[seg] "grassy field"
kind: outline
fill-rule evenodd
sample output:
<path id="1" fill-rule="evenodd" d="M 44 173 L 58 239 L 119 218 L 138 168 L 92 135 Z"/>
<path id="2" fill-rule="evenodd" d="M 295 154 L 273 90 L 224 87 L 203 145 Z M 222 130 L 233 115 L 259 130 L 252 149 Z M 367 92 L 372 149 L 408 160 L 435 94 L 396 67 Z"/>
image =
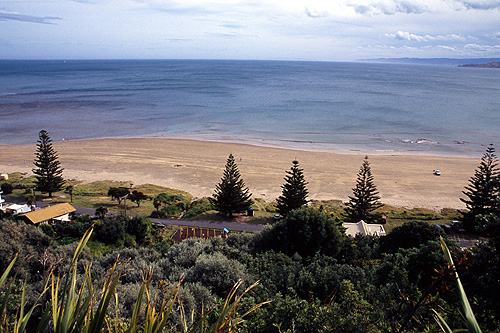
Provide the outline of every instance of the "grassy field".
<path id="1" fill-rule="evenodd" d="M 161 193 L 180 195 L 191 203 L 192 197 L 188 192 L 150 184 L 135 185 L 128 181 L 117 182 L 108 180 L 89 183 L 84 183 L 69 179 L 66 186 L 73 185 L 73 191 L 72 206 L 95 209 L 100 206 L 104 206 L 110 211 L 118 213 L 125 212 L 125 206 L 123 202 L 120 204 L 106 195 L 111 187 L 125 187 L 142 192 L 149 197 L 149 200 L 142 201 L 139 206 L 129 200 L 126 201 L 126 213 L 130 215 L 148 216 L 155 210 L 152 198 Z M 383 215 L 387 217 L 386 231 L 388 232 L 407 221 L 421 221 L 433 224 L 448 224 L 460 218 L 460 212 L 455 209 L 444 209 L 439 212 L 428 209 L 418 208 L 408 209 L 385 205 L 374 212 L 379 215 Z M 273 218 L 276 213 L 275 203 L 269 203 L 262 199 L 256 198 L 252 207 L 254 209 L 253 216 L 240 215 L 236 214 L 233 219 L 223 216 L 212 210 L 191 216 L 187 220 L 195 220 L 236 221 L 255 224 L 266 224 L 275 222 Z M 14 189 L 10 196 L 22 198 L 31 193 L 35 185 L 33 176 L 20 173 L 11 173 L 8 181 L 0 181 L 0 185 L 7 182 L 13 185 Z M 343 219 L 345 205 L 339 200 L 328 200 L 322 201 L 312 200 L 309 205 L 320 208 L 330 213 L 339 220 Z M 55 193 L 52 200 L 36 191 L 37 199 L 54 203 L 71 202 L 71 197 L 68 190 Z"/>

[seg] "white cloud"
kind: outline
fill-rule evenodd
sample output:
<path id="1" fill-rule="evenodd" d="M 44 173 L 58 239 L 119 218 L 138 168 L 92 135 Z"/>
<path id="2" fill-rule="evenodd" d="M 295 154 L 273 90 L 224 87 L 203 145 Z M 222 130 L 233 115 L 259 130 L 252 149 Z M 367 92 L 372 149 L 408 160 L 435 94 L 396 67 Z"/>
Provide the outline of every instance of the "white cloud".
<path id="1" fill-rule="evenodd" d="M 459 4 L 462 8 L 468 9 L 487 10 L 495 9 L 500 8 L 500 1 L 496 0 L 455 0 L 455 2 Z"/>
<path id="2" fill-rule="evenodd" d="M 467 41 L 465 37 L 454 34 L 446 35 L 434 35 L 436 36 L 428 35 L 418 35 L 414 34 L 404 31 L 399 31 L 394 34 L 386 34 L 386 36 L 397 40 L 413 41 L 420 42 L 444 41 L 460 41 L 462 42 Z"/>
<path id="3" fill-rule="evenodd" d="M 0 10 L 0 21 L 17 21 L 34 23 L 47 24 L 57 24 L 51 21 L 60 20 L 62 19 L 59 17 L 51 17 L 45 16 L 45 17 L 23 14 L 15 12 L 10 12 L 2 10 Z"/>
<path id="4" fill-rule="evenodd" d="M 443 49 L 455 52 L 458 51 L 453 47 L 448 46 L 444 45 L 439 45 L 436 47 Z"/>
<path id="5" fill-rule="evenodd" d="M 464 46 L 464 49 L 478 52 L 483 53 L 489 52 L 496 51 L 500 50 L 500 45 L 486 45 L 472 44 L 468 44 Z"/>
<path id="6" fill-rule="evenodd" d="M 414 14 L 419 14 L 427 12 L 430 12 L 430 7 L 425 3 L 421 1 L 413 0 L 382 0 L 378 1 L 372 1 L 364 2 L 360 1 L 355 3 L 352 2 L 347 5 L 354 7 L 355 12 L 359 14 L 368 15 L 378 15 L 382 14 L 389 15 L 393 15 L 397 13 Z"/>
<path id="7" fill-rule="evenodd" d="M 305 8 L 305 12 L 308 17 L 313 18 L 320 18 L 327 17 L 328 15 L 328 11 L 318 11 L 313 9 Z"/>

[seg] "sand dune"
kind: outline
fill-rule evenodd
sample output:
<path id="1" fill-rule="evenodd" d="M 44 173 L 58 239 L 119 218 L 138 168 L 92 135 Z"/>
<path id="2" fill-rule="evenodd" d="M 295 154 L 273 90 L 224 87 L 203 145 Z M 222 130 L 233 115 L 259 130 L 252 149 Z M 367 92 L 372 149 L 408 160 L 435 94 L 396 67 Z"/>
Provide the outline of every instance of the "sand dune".
<path id="1" fill-rule="evenodd" d="M 54 147 L 58 153 L 60 162 L 65 169 L 64 176 L 88 182 L 109 179 L 129 181 L 135 184 L 151 183 L 184 190 L 197 197 L 210 196 L 220 179 L 229 153 L 235 155 L 242 177 L 255 197 L 271 201 L 280 194 L 286 170 L 290 168 L 292 160 L 297 159 L 303 169 L 307 181 L 311 199 L 339 199 L 347 201 L 352 192 L 364 155 L 306 151 L 262 147 L 244 144 L 222 143 L 189 140 L 135 138 L 131 139 L 100 139 L 76 141 L 55 142 Z M 384 203 L 404 207 L 423 207 L 437 209 L 446 207 L 463 208 L 461 201 L 462 191 L 479 163 L 479 159 L 446 157 L 403 155 L 371 155 L 369 158 L 376 184 Z M 0 145 L 0 172 L 31 172 L 36 146 L 18 146 Z M 441 170 L 442 176 L 432 175 L 435 168 Z"/>

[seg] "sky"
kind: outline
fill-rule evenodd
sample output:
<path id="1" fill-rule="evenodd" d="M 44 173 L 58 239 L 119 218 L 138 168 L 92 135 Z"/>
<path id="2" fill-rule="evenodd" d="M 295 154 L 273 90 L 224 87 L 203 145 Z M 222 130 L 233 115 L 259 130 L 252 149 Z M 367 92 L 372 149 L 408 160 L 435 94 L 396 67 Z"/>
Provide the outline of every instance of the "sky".
<path id="1" fill-rule="evenodd" d="M 500 57 L 500 0 L 332 0 L 328 1 L 270 0 L 217 1 L 189 0 L 178 1 L 158 0 L 0 0 L 0 59 L 240 59 L 330 61 L 352 61 L 362 59 L 410 57 L 415 58 L 471 58 Z"/>

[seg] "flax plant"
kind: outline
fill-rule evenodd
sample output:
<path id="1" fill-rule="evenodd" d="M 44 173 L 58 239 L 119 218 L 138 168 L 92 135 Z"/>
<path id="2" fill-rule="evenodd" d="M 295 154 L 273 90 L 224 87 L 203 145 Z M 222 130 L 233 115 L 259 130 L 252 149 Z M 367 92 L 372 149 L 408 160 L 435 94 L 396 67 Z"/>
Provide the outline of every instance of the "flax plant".
<path id="1" fill-rule="evenodd" d="M 125 265 L 120 265 L 118 259 L 106 273 L 105 278 L 97 286 L 93 285 L 90 266 L 85 266 L 84 279 L 79 287 L 77 283 L 77 268 L 78 260 L 92 234 L 92 228 L 87 231 L 78 244 L 67 273 L 62 277 L 56 277 L 53 271 L 50 272 L 43 290 L 33 306 L 26 313 L 24 309 L 26 289 L 26 280 L 23 286 L 21 300 L 14 322 L 10 325 L 7 317 L 6 308 L 11 296 L 15 280 L 15 276 L 5 292 L 1 300 L 0 313 L 0 333 L 7 332 L 24 332 L 35 308 L 44 305 L 39 302 L 42 296 L 50 291 L 50 304 L 42 314 L 35 332 L 74 333 L 80 332 L 89 333 L 109 332 L 120 333 L 157 333 L 172 329 L 172 324 L 169 320 L 176 302 L 181 281 L 171 286 L 166 285 L 164 281 L 158 281 L 161 287 L 167 286 L 161 296 L 155 298 L 151 293 L 153 271 L 145 272 L 142 284 L 131 317 L 124 320 L 120 318 L 117 309 L 114 316 L 109 315 L 108 308 L 113 299 L 119 305 L 119 296 L 116 290 L 119 280 L 123 274 Z M 182 333 L 195 333 L 236 332 L 238 327 L 247 315 L 269 302 L 264 302 L 256 305 L 242 315 L 238 314 L 242 297 L 258 284 L 258 282 L 247 288 L 241 295 L 237 295 L 237 291 L 243 282 L 238 281 L 231 290 L 225 301 L 220 313 L 213 324 L 208 323 L 208 317 L 215 309 L 202 314 L 195 319 L 194 311 L 191 318 L 191 324 L 187 326 L 187 321 L 181 304 Z M 4 286 L 17 258 L 17 254 L 0 278 L 0 289 Z"/>
<path id="2" fill-rule="evenodd" d="M 459 298 L 465 315 L 465 323 L 467 324 L 468 332 L 480 333 L 481 331 L 471 307 L 457 272 L 450 252 L 443 238 L 440 236 L 440 242 L 442 250 L 450 268 L 452 269 L 455 279 L 455 283 L 459 294 Z M 433 310 L 433 311 L 437 318 L 438 322 L 441 326 L 441 329 L 445 332 L 451 333 L 453 332 L 444 319 L 437 311 Z"/>

